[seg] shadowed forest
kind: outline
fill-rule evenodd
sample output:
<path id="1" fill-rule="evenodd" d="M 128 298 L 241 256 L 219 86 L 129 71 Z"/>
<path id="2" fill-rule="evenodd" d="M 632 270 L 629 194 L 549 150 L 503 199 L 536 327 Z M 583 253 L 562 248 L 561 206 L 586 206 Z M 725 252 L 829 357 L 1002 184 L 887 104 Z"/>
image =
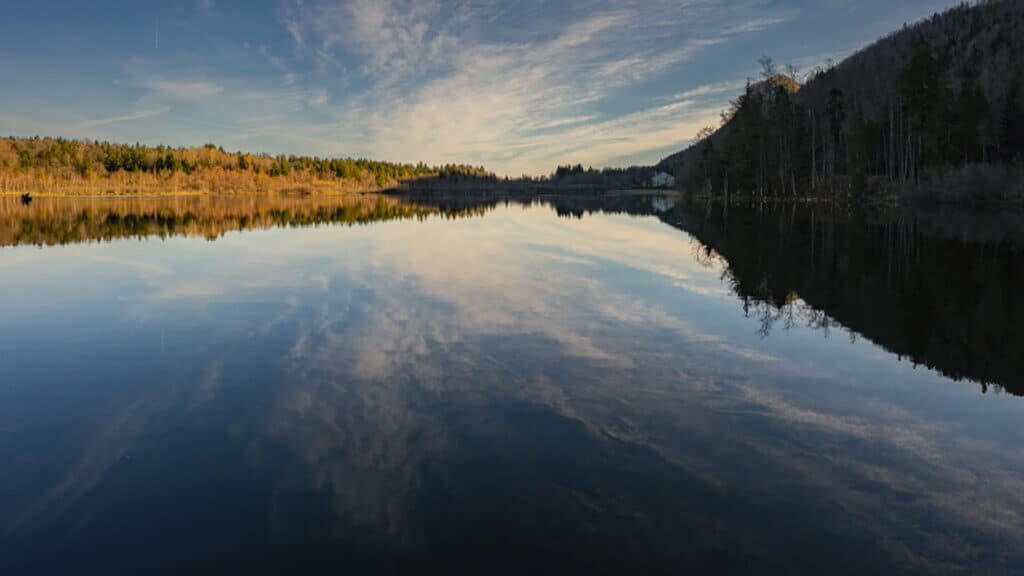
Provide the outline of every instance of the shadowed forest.
<path id="1" fill-rule="evenodd" d="M 792 80 L 800 73 L 791 67 L 784 75 L 770 59 L 761 59 L 762 73 L 722 115 L 722 127 L 704 129 L 695 145 L 662 161 L 659 168 L 676 173 L 687 192 L 725 197 L 827 197 L 881 193 L 973 201 L 1024 197 L 1024 2 L 988 1 L 957 7 L 888 36 L 840 63 L 812 70 L 803 86 Z"/>

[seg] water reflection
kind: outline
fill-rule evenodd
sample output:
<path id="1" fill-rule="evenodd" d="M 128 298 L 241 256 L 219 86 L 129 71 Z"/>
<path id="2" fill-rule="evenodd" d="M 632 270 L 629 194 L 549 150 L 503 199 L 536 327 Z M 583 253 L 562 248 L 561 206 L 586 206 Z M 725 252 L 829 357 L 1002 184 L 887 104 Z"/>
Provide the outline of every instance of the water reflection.
<path id="1" fill-rule="evenodd" d="M 798 322 L 827 332 L 834 328 L 865 336 L 894 353 L 958 379 L 970 379 L 1020 395 L 1024 392 L 1024 304 L 1020 297 L 1020 286 L 1024 286 L 1024 212 L 1012 207 L 986 210 L 960 210 L 939 207 L 887 208 L 848 210 L 833 206 L 773 205 L 750 207 L 695 203 L 681 203 L 665 220 L 691 233 L 709 252 L 727 261 L 729 284 L 743 300 L 745 312 L 760 319 L 762 335 Z"/>
<path id="2" fill-rule="evenodd" d="M 320 195 L 281 194 L 94 197 L 56 197 L 26 198 L 0 197 L 0 247 L 24 245 L 51 246 L 126 238 L 169 237 L 180 236 L 216 239 L 229 232 L 327 225 L 354 225 L 393 220 L 420 219 L 435 215 L 451 218 L 479 216 L 510 201 L 527 206 L 540 199 L 531 195 L 515 198 L 505 198 L 491 194 L 436 195 L 421 193 L 414 196 L 387 196 L 374 194 Z M 583 195 L 549 199 L 560 215 L 581 217 L 585 213 L 608 210 L 650 215 L 664 206 L 665 200 L 659 196 L 629 195 L 606 197 Z"/>
<path id="3" fill-rule="evenodd" d="M 983 396 L 932 371 L 914 368 L 865 340 L 826 339 L 801 323 L 763 339 L 763 322 L 745 316 L 723 274 L 738 265 L 706 258 L 696 239 L 669 225 L 690 213 L 662 199 L 625 197 L 610 200 L 560 199 L 552 205 L 420 198 L 437 215 L 357 227 L 281 227 L 221 236 L 216 243 L 174 234 L 161 241 L 8 248 L 0 252 L 1 349 L 0 460 L 13 464 L 0 477 L 0 566 L 7 573 L 68 572 L 81 565 L 104 573 L 333 570 L 673 572 L 689 569 L 741 572 L 931 572 L 958 569 L 1012 572 L 1022 559 L 1024 498 L 1021 405 L 1015 398 Z M 444 218 L 481 207 L 483 218 Z"/>
<path id="4" fill-rule="evenodd" d="M 256 195 L 228 195 L 99 197 L 39 198 L 28 203 L 11 197 L 0 199 L 0 247 L 27 244 L 50 246 L 93 241 L 107 241 L 120 238 L 133 238 L 185 236 L 215 239 L 231 231 L 258 230 L 276 227 L 314 226 L 325 224 L 362 224 L 386 220 L 422 218 L 438 212 L 437 208 L 377 195 L 317 196 L 260 194 Z"/>

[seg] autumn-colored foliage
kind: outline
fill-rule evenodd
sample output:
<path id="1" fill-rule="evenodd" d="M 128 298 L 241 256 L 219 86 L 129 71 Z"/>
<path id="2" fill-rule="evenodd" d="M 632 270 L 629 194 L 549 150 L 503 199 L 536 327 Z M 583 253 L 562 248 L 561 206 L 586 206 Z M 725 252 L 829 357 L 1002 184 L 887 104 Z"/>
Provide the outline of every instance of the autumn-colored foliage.
<path id="1" fill-rule="evenodd" d="M 196 148 L 172 148 L 161 146 L 130 145 L 37 137 L 33 138 L 0 138 L 0 193 L 65 194 L 126 193 L 252 192 L 290 191 L 338 193 L 383 190 L 416 179 L 435 178 L 456 180 L 466 177 L 491 177 L 484 168 L 464 165 L 429 166 L 422 164 L 400 164 L 361 159 L 339 159 L 298 156 L 275 156 L 226 151 L 211 144 Z"/>

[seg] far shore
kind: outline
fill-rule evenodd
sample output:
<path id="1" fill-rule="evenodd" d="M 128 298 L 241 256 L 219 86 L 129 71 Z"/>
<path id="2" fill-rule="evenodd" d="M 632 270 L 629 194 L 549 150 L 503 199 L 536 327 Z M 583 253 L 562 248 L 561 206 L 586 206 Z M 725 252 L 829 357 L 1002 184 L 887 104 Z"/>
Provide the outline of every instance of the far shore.
<path id="1" fill-rule="evenodd" d="M 376 194 L 385 195 L 462 195 L 482 194 L 504 196 L 558 196 L 589 195 L 612 196 L 641 196 L 648 195 L 679 196 L 682 192 L 674 189 L 652 188 L 636 188 L 608 189 L 600 187 L 589 187 L 585 188 L 549 186 L 492 186 L 474 186 L 419 188 L 394 188 L 337 189 L 325 188 L 238 189 L 218 190 L 203 189 L 197 190 L 167 189 L 111 189 L 100 187 L 77 187 L 73 189 L 47 190 L 34 190 L 30 188 L 24 190 L 0 192 L 0 197 L 18 198 L 27 196 L 33 198 L 148 198 L 204 196 L 317 196 L 321 197 L 342 196 L 356 196 Z"/>

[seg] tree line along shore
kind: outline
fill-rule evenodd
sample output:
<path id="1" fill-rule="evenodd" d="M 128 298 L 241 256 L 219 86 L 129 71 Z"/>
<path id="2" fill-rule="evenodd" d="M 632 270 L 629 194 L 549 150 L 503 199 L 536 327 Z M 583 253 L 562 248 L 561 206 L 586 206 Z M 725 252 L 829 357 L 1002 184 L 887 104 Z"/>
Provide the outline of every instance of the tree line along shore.
<path id="1" fill-rule="evenodd" d="M 193 148 L 133 145 L 43 137 L 24 138 L 0 137 L 0 194 L 98 194 L 257 192 L 283 192 L 340 193 L 377 191 L 399 186 L 403 182 L 426 179 L 455 183 L 463 179 L 495 179 L 482 167 L 463 165 L 429 166 L 425 164 L 403 164 L 361 159 L 255 154 L 227 151 L 212 144 Z"/>

